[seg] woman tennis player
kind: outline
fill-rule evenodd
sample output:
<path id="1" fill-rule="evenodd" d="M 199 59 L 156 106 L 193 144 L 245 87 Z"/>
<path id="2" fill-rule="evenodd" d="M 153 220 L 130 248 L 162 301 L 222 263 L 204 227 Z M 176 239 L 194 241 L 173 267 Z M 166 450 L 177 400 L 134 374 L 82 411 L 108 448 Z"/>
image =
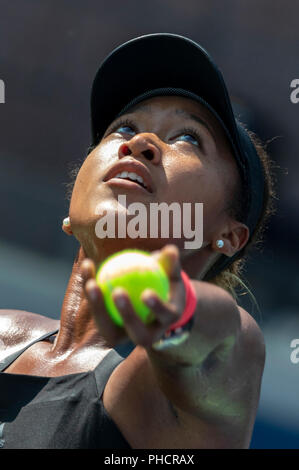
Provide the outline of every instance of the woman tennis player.
<path id="1" fill-rule="evenodd" d="M 73 183 L 69 211 L 63 223 L 63 231 L 77 239 L 80 245 L 66 290 L 59 321 L 26 311 L 2 310 L 0 316 L 1 360 L 0 367 L 0 445 L 4 448 L 77 448 L 144 449 L 249 448 L 257 409 L 265 358 L 265 347 L 261 330 L 251 315 L 238 305 L 234 295 L 240 267 L 248 250 L 260 236 L 272 199 L 272 185 L 267 157 L 262 147 L 234 117 L 230 100 L 222 75 L 206 51 L 192 40 L 178 35 L 161 33 L 138 37 L 116 48 L 101 65 L 94 79 L 91 96 L 92 145 Z M 118 195 L 125 195 L 128 204 L 138 202 L 149 208 L 151 204 L 190 203 L 193 208 L 198 201 L 203 204 L 203 239 L 200 249 L 185 248 L 184 238 L 162 238 L 99 237 L 95 230 L 100 210 L 113 211 L 126 210 L 118 205 Z M 96 269 L 110 255 L 128 247 L 146 250 L 165 267 L 170 283 L 170 298 L 164 303 L 153 290 L 145 289 L 141 297 L 156 319 L 150 324 L 143 323 L 134 310 L 126 290 L 117 288 L 112 295 L 125 325 L 117 326 L 107 313 L 102 293 L 95 280 Z M 136 345 L 125 359 L 114 349 L 127 339 Z"/>

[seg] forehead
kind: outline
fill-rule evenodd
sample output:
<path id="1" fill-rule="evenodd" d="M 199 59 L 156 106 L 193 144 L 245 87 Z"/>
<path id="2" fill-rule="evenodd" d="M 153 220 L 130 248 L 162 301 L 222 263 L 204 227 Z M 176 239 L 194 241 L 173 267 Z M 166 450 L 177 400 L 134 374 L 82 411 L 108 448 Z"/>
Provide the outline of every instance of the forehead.
<path id="1" fill-rule="evenodd" d="M 186 112 L 198 114 L 202 114 L 212 121 L 216 120 L 215 119 L 211 112 L 201 103 L 189 98 L 177 96 L 159 96 L 155 97 L 149 98 L 138 103 L 130 108 L 127 112 L 131 113 L 134 112 L 138 112 L 151 113 L 157 110 L 168 112 L 171 114 L 177 114 Z"/>

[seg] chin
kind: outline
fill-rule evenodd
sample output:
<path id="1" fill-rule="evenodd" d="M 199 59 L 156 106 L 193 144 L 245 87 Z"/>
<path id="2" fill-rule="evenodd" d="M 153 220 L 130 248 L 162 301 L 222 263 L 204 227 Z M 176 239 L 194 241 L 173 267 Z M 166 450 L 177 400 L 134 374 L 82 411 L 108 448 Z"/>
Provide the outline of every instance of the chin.
<path id="1" fill-rule="evenodd" d="M 171 240 L 160 238 L 138 238 L 134 239 L 130 238 L 106 238 L 100 239 L 96 237 L 95 233 L 87 235 L 85 231 L 85 235 L 78 240 L 82 247 L 87 257 L 93 260 L 97 265 L 109 256 L 119 251 L 126 249 L 137 249 L 150 252 L 162 249 L 167 244 L 172 242 Z"/>

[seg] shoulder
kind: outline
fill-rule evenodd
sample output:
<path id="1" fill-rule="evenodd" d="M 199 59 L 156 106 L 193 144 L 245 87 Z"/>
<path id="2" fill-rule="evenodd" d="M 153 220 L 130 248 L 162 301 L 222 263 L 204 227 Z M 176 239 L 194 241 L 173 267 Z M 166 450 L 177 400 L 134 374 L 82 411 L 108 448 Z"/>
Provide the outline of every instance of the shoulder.
<path id="1" fill-rule="evenodd" d="M 263 369 L 264 366 L 266 351 L 264 336 L 261 329 L 257 323 L 251 315 L 242 307 L 238 306 L 240 317 L 240 330 L 239 335 L 238 346 L 241 352 L 246 356 L 250 356 L 251 361 L 256 365 L 260 365 Z"/>
<path id="2" fill-rule="evenodd" d="M 39 336 L 56 329 L 59 328 L 59 321 L 46 317 L 42 315 L 22 310 L 0 309 L 0 357 L 14 352 L 16 349 L 25 345 Z"/>

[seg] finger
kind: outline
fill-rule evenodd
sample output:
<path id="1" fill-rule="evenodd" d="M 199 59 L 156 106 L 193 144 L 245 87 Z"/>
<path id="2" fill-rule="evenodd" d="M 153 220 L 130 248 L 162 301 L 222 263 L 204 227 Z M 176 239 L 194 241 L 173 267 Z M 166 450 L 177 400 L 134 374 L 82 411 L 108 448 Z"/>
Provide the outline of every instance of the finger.
<path id="1" fill-rule="evenodd" d="M 94 279 L 91 278 L 86 281 L 84 288 L 85 294 L 90 306 L 100 333 L 113 345 L 117 341 L 124 336 L 124 331 L 112 321 L 106 309 L 103 295 L 101 290 Z"/>
<path id="2" fill-rule="evenodd" d="M 174 281 L 182 279 L 180 274 L 181 270 L 179 251 L 176 245 L 170 244 L 164 247 L 163 249 L 158 252 L 153 253 L 153 257 L 159 262 L 164 269 L 170 280 Z"/>
<path id="3" fill-rule="evenodd" d="M 142 294 L 141 298 L 144 303 L 149 307 L 154 314 L 157 320 L 161 325 L 165 326 L 169 326 L 178 320 L 180 316 L 179 312 L 177 310 L 176 305 L 169 303 L 164 302 L 155 292 L 147 288 Z"/>
<path id="4" fill-rule="evenodd" d="M 114 301 L 124 322 L 124 326 L 129 336 L 134 343 L 140 345 L 144 347 L 150 347 L 153 342 L 153 338 L 155 338 L 162 327 L 155 322 L 151 326 L 151 328 L 143 322 L 137 314 L 131 302 L 127 292 L 123 289 L 117 288 L 113 291 L 112 296 Z"/>
<path id="5" fill-rule="evenodd" d="M 95 311 L 100 311 L 98 310 L 105 307 L 103 294 L 100 288 L 97 284 L 94 278 L 88 278 L 84 285 L 84 289 L 87 297 Z"/>
<path id="6" fill-rule="evenodd" d="M 84 281 L 85 283 L 90 278 L 95 278 L 96 271 L 94 262 L 91 259 L 87 258 L 83 260 L 80 266 L 81 273 Z"/>

